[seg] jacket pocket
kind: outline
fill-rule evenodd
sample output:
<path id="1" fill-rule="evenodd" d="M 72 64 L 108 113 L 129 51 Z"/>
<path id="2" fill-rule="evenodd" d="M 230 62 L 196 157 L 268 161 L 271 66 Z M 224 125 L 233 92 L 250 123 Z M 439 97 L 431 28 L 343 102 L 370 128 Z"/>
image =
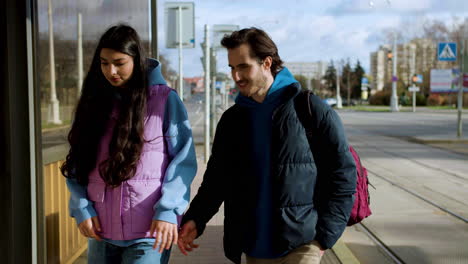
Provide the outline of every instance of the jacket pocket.
<path id="1" fill-rule="evenodd" d="M 130 204 L 131 226 L 132 232 L 142 233 L 143 232 L 148 232 L 150 229 L 153 217 L 155 212 L 153 208 L 160 196 L 160 183 L 157 181 L 128 181 L 130 200 Z"/>
<path id="2" fill-rule="evenodd" d="M 97 215 L 102 231 L 102 233 L 106 232 L 107 227 L 107 223 L 103 222 L 108 219 L 107 214 L 107 209 L 105 205 L 104 204 L 106 191 L 106 187 L 105 183 L 90 181 L 87 187 L 87 191 L 88 199 L 93 202 L 93 206 L 96 211 Z"/>
<path id="3" fill-rule="evenodd" d="M 279 250 L 291 250 L 300 246 L 313 240 L 316 232 L 315 228 L 317 223 L 317 212 L 312 203 L 308 204 L 298 205 L 279 208 L 277 210 L 278 215 L 277 218 L 277 226 L 279 230 L 278 235 L 278 242 Z"/>

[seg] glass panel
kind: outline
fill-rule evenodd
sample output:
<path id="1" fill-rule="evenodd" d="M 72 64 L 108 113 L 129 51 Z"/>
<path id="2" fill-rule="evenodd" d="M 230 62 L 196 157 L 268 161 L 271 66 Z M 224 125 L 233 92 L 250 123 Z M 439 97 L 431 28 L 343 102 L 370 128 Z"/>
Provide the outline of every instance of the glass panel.
<path id="1" fill-rule="evenodd" d="M 51 1 L 52 6 L 54 63 L 55 75 L 55 92 L 54 94 L 51 78 L 50 62 L 49 19 L 48 11 L 50 2 L 46 0 L 38 0 L 38 43 L 37 52 L 38 66 L 37 70 L 41 94 L 41 108 L 43 139 L 43 150 L 65 144 L 73 113 L 78 97 L 78 52 L 77 48 L 78 32 L 78 14 L 81 13 L 82 21 L 83 70 L 85 76 L 89 66 L 99 37 L 110 26 L 120 22 L 126 23 L 134 27 L 138 32 L 143 41 L 146 51 L 150 51 L 149 34 L 149 2 L 145 0 L 128 1 L 124 0 L 103 0 L 99 1 L 91 0 L 81 1 L 69 0 Z M 47 150 L 44 157 L 44 161 L 52 161 L 63 156 L 62 154 L 55 158 L 49 157 Z"/>
<path id="2" fill-rule="evenodd" d="M 149 0 L 79 0 L 37 0 L 38 24 L 35 29 L 38 37 L 35 57 L 37 62 L 36 72 L 40 91 L 40 97 L 42 128 L 43 176 L 43 190 L 44 208 L 47 255 L 47 263 L 67 263 L 83 253 L 87 244 L 87 239 L 80 235 L 73 218 L 69 217 L 67 202 L 69 198 L 69 193 L 66 189 L 65 179 L 61 174 L 59 169 L 69 149 L 67 138 L 76 105 L 79 97 L 78 50 L 78 14 L 81 13 L 82 43 L 82 60 L 83 78 L 88 71 L 99 37 L 107 28 L 120 22 L 127 23 L 136 29 L 142 39 L 146 52 L 150 49 L 149 34 Z M 51 5 L 53 27 L 49 27 L 49 2 Z M 51 28 L 53 32 L 53 41 L 50 41 Z"/>

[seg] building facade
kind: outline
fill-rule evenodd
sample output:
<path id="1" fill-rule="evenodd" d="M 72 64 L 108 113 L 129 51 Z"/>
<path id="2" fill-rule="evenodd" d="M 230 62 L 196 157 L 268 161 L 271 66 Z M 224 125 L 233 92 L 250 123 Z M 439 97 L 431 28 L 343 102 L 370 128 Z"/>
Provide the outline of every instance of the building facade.
<path id="1" fill-rule="evenodd" d="M 457 66 L 455 62 L 446 62 L 438 61 L 437 56 L 437 42 L 429 39 L 419 38 L 415 38 L 406 43 L 397 45 L 397 76 L 399 81 L 399 85 L 403 85 L 407 87 L 411 85 L 412 76 L 416 74 L 421 74 L 428 81 L 431 68 L 432 69 L 449 69 Z M 379 47 L 377 51 L 371 53 L 370 58 L 370 71 L 372 78 L 370 85 L 372 89 L 372 92 L 380 91 L 391 87 L 391 83 L 393 67 L 392 54 L 392 46 L 387 44 Z"/>
<path id="2" fill-rule="evenodd" d="M 285 62 L 285 64 L 284 64 L 290 71 L 293 75 L 302 75 L 309 79 L 321 79 L 323 75 L 325 75 L 326 70 L 328 65 L 328 63 L 320 61 L 316 62 Z"/>

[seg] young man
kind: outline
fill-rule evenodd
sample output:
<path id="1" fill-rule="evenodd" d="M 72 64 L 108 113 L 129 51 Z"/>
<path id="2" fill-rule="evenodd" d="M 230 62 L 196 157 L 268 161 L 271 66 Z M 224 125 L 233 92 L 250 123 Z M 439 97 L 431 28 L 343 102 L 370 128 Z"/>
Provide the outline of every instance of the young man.
<path id="1" fill-rule="evenodd" d="M 202 184 L 184 217 L 178 245 L 184 255 L 196 246 L 192 241 L 203 233 L 206 224 L 224 202 L 225 213 L 224 228 L 224 248 L 226 257 L 235 263 L 240 263 L 242 253 L 246 253 L 247 263 L 319 263 L 324 250 L 332 247 L 344 230 L 352 207 L 356 181 L 355 163 L 348 149 L 348 145 L 341 122 L 337 114 L 316 96 L 309 97 L 314 107 L 318 134 L 312 135 L 315 149 L 313 156 L 304 127 L 297 115 L 306 114 L 298 112 L 295 101 L 301 90 L 300 85 L 283 65 L 275 44 L 263 30 L 248 27 L 224 37 L 221 43 L 228 51 L 228 58 L 232 76 L 240 91 L 235 104 L 223 114 L 218 124 L 212 151 Z"/>

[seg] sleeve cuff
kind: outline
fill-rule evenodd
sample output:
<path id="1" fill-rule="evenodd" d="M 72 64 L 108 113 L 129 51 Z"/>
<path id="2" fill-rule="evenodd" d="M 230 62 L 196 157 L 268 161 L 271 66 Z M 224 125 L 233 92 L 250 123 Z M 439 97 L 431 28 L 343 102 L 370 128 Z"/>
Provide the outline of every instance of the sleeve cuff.
<path id="1" fill-rule="evenodd" d="M 336 242 L 336 239 L 335 241 L 331 241 L 329 238 L 326 238 L 322 236 L 319 234 L 320 235 L 316 235 L 315 240 L 319 243 L 323 250 L 329 249 L 333 247 L 333 246 Z"/>
<path id="2" fill-rule="evenodd" d="M 173 224 L 177 224 L 178 222 L 176 213 L 172 210 L 156 210 L 155 214 L 154 215 L 153 220 L 158 220 L 168 222 Z"/>
<path id="3" fill-rule="evenodd" d="M 77 225 L 78 225 L 85 220 L 94 217 L 98 215 L 92 205 L 90 205 L 85 208 L 81 209 L 78 209 L 72 212 L 71 216 L 74 218 L 75 218 Z"/>

